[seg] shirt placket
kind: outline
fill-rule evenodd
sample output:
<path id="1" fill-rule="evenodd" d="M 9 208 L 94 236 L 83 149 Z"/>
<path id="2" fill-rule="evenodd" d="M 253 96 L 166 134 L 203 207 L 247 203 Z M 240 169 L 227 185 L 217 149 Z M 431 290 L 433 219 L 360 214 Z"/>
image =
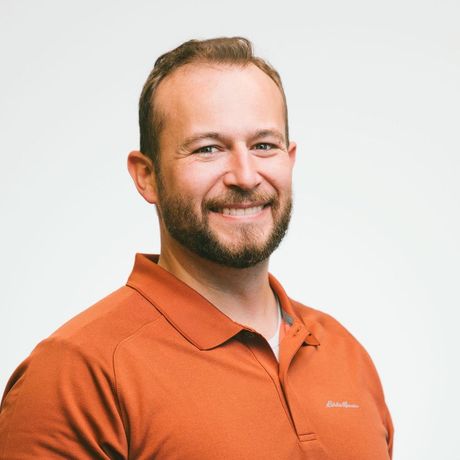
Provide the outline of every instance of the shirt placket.
<path id="1" fill-rule="evenodd" d="M 280 362 L 278 363 L 269 345 L 264 338 L 254 331 L 245 331 L 246 342 L 258 362 L 263 366 L 274 382 L 287 417 L 294 432 L 305 453 L 311 455 L 317 460 L 325 460 L 329 458 L 319 440 L 313 425 L 301 404 L 296 394 L 296 389 L 292 387 L 289 377 L 289 367 L 299 349 L 303 346 L 314 346 L 318 343 L 301 322 L 295 321 L 285 332 L 283 339 L 280 344 Z M 302 391 L 308 391 L 308 382 L 305 387 Z"/>

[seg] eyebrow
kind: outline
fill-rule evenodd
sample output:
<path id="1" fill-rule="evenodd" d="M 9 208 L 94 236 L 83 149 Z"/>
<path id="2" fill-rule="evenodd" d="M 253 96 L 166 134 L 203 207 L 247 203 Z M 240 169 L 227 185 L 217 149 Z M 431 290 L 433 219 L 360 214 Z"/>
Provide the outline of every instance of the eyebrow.
<path id="1" fill-rule="evenodd" d="M 184 141 L 180 146 L 180 150 L 187 150 L 193 144 L 198 141 L 205 139 L 216 140 L 222 142 L 226 142 L 227 138 L 221 134 L 217 132 L 203 132 L 205 133 L 200 133 L 187 137 Z M 285 136 L 280 132 L 276 130 L 272 129 L 264 129 L 260 130 L 257 130 L 251 138 L 253 141 L 259 139 L 269 137 L 275 138 L 278 142 L 282 143 L 286 143 Z"/>
<path id="2" fill-rule="evenodd" d="M 263 129 L 265 130 L 260 130 L 255 133 L 254 138 L 255 139 L 263 138 L 268 137 L 273 137 L 278 140 L 278 142 L 282 143 L 286 143 L 285 136 L 280 132 L 276 130 L 272 129 Z"/>
<path id="3" fill-rule="evenodd" d="M 205 133 L 201 133 L 187 137 L 184 141 L 180 146 L 180 150 L 185 150 L 189 148 L 192 144 L 198 141 L 205 139 L 212 139 L 217 140 L 222 142 L 225 140 L 223 136 L 216 132 L 203 132 Z"/>

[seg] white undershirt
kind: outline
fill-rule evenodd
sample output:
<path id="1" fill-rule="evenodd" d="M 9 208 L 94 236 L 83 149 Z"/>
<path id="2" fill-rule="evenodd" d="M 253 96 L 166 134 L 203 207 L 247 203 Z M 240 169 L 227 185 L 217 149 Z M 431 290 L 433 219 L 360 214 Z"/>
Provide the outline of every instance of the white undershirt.
<path id="1" fill-rule="evenodd" d="M 277 322 L 276 331 L 274 335 L 269 339 L 267 340 L 272 349 L 274 354 L 278 361 L 279 361 L 279 337 L 281 322 L 281 309 L 277 296 L 275 296 L 276 298 L 278 315 Z"/>

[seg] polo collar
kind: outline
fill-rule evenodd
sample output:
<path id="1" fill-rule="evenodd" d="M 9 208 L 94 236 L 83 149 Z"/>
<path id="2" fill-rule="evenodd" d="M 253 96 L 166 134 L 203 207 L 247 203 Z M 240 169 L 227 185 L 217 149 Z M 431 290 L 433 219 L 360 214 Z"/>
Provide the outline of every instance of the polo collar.
<path id="1" fill-rule="evenodd" d="M 159 255 L 138 253 L 135 257 L 134 267 L 126 285 L 137 291 L 160 311 L 168 321 L 189 341 L 202 350 L 212 349 L 224 343 L 246 328 L 235 322 L 206 299 L 200 294 L 166 270 L 158 265 Z M 306 328 L 296 313 L 290 300 L 278 281 L 271 275 L 269 275 L 270 286 L 279 298 L 283 318 L 291 327 Z M 315 345 L 320 344 L 309 330 L 305 340 L 306 344 Z"/>

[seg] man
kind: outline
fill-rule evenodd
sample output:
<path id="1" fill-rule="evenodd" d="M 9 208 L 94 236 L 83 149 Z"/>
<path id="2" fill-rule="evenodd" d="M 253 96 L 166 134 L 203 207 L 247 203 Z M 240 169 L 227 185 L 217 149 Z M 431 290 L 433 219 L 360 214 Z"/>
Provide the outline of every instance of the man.
<path id="1" fill-rule="evenodd" d="M 128 284 L 71 320 L 38 346 L 13 375 L 6 388 L 0 415 L 0 458 L 151 459 L 301 459 L 378 460 L 391 458 L 393 429 L 377 373 L 367 353 L 343 327 L 327 315 L 290 300 L 279 283 L 268 272 L 268 259 L 287 230 L 291 209 L 291 178 L 297 146 L 289 141 L 286 101 L 278 73 L 265 62 L 253 56 L 250 43 L 241 37 L 188 42 L 159 58 L 145 85 L 140 100 L 141 150 L 129 153 L 128 169 L 140 194 L 157 208 L 161 235 L 161 255 L 137 255 Z"/>

